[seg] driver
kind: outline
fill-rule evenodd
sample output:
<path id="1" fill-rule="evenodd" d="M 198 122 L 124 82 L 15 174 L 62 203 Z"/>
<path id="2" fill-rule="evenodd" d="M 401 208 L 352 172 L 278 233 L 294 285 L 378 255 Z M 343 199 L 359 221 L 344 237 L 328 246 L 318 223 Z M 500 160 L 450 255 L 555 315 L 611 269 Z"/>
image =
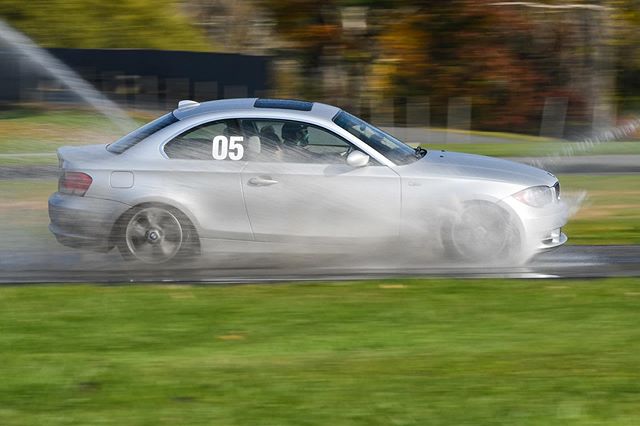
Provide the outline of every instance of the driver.
<path id="1" fill-rule="evenodd" d="M 309 151 L 303 148 L 309 144 L 309 138 L 307 126 L 301 123 L 291 122 L 286 122 L 283 126 L 281 132 L 285 157 L 290 161 L 303 160 L 307 160 L 315 156 Z"/>
<path id="2" fill-rule="evenodd" d="M 306 125 L 299 123 L 292 122 L 288 122 L 283 125 L 282 130 L 282 139 L 285 146 L 294 146 L 305 147 L 308 143 L 308 130 Z"/>

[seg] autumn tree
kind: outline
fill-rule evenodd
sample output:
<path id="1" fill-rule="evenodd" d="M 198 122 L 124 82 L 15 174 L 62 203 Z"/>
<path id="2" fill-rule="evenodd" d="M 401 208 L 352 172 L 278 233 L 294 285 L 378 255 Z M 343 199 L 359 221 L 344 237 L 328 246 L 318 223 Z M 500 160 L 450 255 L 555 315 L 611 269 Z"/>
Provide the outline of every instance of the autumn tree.
<path id="1" fill-rule="evenodd" d="M 285 41 L 277 53 L 281 56 L 286 56 L 294 58 L 298 61 L 303 84 L 301 88 L 302 94 L 310 98 L 315 99 L 322 97 L 321 68 L 328 64 L 340 54 L 341 42 L 341 33 L 339 9 L 340 1 L 332 0 L 321 2 L 310 0 L 262 0 L 260 4 L 269 10 L 275 22 L 276 33 Z"/>
<path id="2" fill-rule="evenodd" d="M 145 48 L 206 51 L 212 49 L 212 44 L 206 40 L 202 33 L 193 26 L 189 19 L 180 9 L 177 0 L 28 0 L 0 0 L 0 17 L 19 30 L 25 33 L 37 43 L 45 47 L 102 48 Z"/>
<path id="3" fill-rule="evenodd" d="M 454 97 L 472 97 L 475 127 L 494 130 L 537 132 L 545 99 L 562 98 L 568 101 L 570 123 L 587 123 L 591 118 L 591 104 L 599 93 L 595 90 L 594 75 L 601 66 L 595 59 L 605 37 L 597 32 L 599 19 L 598 4 L 577 10 L 565 9 L 525 8 L 521 4 L 500 6 L 491 1 L 463 0 L 442 1 L 438 0 L 334 0 L 318 5 L 308 0 L 263 0 L 262 4 L 272 9 L 278 34 L 288 42 L 279 53 L 299 59 L 304 82 L 300 88 L 301 95 L 317 99 L 332 96 L 323 90 L 320 69 L 329 65 L 338 68 L 350 84 L 344 91 L 346 105 L 360 102 L 358 98 L 369 97 L 387 98 L 428 96 L 436 123 L 446 124 L 447 103 Z M 365 9 L 366 29 L 358 32 L 348 32 L 344 25 L 344 13 L 354 5 Z M 627 33 L 619 35 L 625 40 L 633 40 L 632 26 L 627 26 Z M 558 6 L 565 3 L 548 0 L 540 5 Z M 611 0 L 612 3 L 629 3 L 636 0 Z"/>

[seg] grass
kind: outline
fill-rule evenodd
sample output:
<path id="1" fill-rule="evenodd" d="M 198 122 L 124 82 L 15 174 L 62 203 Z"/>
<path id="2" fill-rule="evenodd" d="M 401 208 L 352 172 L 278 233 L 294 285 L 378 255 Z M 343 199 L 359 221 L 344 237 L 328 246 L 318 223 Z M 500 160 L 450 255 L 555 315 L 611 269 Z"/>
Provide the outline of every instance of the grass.
<path id="1" fill-rule="evenodd" d="M 613 141 L 596 145 L 589 147 L 584 144 L 572 142 L 526 142 L 480 143 L 422 144 L 427 150 L 443 150 L 499 157 L 538 157 L 562 155 L 566 152 L 571 152 L 571 156 L 598 155 L 640 155 L 640 142 L 620 141 Z"/>
<path id="2" fill-rule="evenodd" d="M 634 425 L 640 423 L 640 373 L 638 355 L 640 348 L 640 284 L 636 278 L 599 281 L 404 280 L 356 283 L 222 287 L 158 286 L 63 286 L 5 287 L 0 289 L 0 423 L 4 425 L 120 424 L 135 425 L 191 424 L 240 425 L 540 425 Z"/>
<path id="3" fill-rule="evenodd" d="M 80 145 L 110 142 L 122 136 L 123 131 L 117 128 L 108 118 L 93 111 L 66 109 L 43 110 L 37 109 L 20 109 L 9 111 L 0 112 L 0 164 L 15 163 L 15 158 L 2 157 L 1 154 L 42 153 L 54 153 L 57 148 L 64 145 Z M 152 119 L 152 114 L 136 112 L 132 115 L 134 122 L 141 124 Z M 39 161 L 35 157 L 24 157 L 23 162 Z"/>
<path id="4" fill-rule="evenodd" d="M 432 129 L 442 132 L 447 132 L 451 134 L 469 135 L 487 138 L 503 139 L 522 142 L 544 142 L 553 141 L 552 138 L 523 134 L 489 131 L 467 130 L 463 130 L 432 127 Z"/>
<path id="5" fill-rule="evenodd" d="M 44 202 L 46 208 L 46 201 L 49 195 L 57 189 L 57 181 L 49 179 L 9 179 L 7 180 L 0 180 L 0 198 L 4 201 L 0 206 L 6 208 L 20 201 L 29 202 Z"/>
<path id="6" fill-rule="evenodd" d="M 50 247 L 55 250 L 59 246 L 48 229 L 49 222 L 47 201 L 49 196 L 57 190 L 57 181 L 53 179 L 28 179 L 18 180 L 10 179 L 8 180 L 0 180 L 0 237 L 0 247 L 9 248 L 16 251 L 32 247 L 36 245 L 43 249 Z"/>
<path id="7" fill-rule="evenodd" d="M 31 166 L 57 166 L 58 162 L 57 155 L 53 152 L 49 153 L 18 154 L 0 154 L 0 167 L 5 166 L 15 167 L 20 166 L 28 167 Z"/>
<path id="8" fill-rule="evenodd" d="M 559 177 L 564 191 L 586 191 L 587 197 L 577 213 L 570 220 L 564 231 L 569 236 L 571 244 L 640 244 L 640 175 L 563 175 Z"/>

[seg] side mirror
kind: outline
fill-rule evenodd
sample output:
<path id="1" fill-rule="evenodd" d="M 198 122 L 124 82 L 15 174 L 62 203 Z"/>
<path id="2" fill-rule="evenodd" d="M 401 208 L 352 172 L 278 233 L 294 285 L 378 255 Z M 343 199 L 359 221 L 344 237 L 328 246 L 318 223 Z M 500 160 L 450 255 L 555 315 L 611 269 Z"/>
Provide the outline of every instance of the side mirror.
<path id="1" fill-rule="evenodd" d="M 355 168 L 363 167 L 367 165 L 369 161 L 370 157 L 362 152 L 357 150 L 353 150 L 348 156 L 346 160 L 347 164 Z"/>

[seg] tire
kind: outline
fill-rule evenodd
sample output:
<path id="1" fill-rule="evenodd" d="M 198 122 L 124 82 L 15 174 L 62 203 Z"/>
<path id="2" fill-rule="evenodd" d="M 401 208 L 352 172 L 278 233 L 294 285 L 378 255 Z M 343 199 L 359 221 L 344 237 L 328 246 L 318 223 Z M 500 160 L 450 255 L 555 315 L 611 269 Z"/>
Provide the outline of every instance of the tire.
<path id="1" fill-rule="evenodd" d="M 132 260 L 148 264 L 162 264 L 178 260 L 184 260 L 196 252 L 198 238 L 194 228 L 184 214 L 173 208 L 162 205 L 142 205 L 132 209 L 122 217 L 115 229 L 116 244 L 122 257 L 126 260 Z"/>
<path id="2" fill-rule="evenodd" d="M 517 263 L 522 251 L 520 233 L 514 221 L 507 212 L 494 204 L 482 202 L 467 205 L 460 213 L 451 218 L 443 228 L 442 240 L 448 257 L 461 261 L 489 263 Z"/>

